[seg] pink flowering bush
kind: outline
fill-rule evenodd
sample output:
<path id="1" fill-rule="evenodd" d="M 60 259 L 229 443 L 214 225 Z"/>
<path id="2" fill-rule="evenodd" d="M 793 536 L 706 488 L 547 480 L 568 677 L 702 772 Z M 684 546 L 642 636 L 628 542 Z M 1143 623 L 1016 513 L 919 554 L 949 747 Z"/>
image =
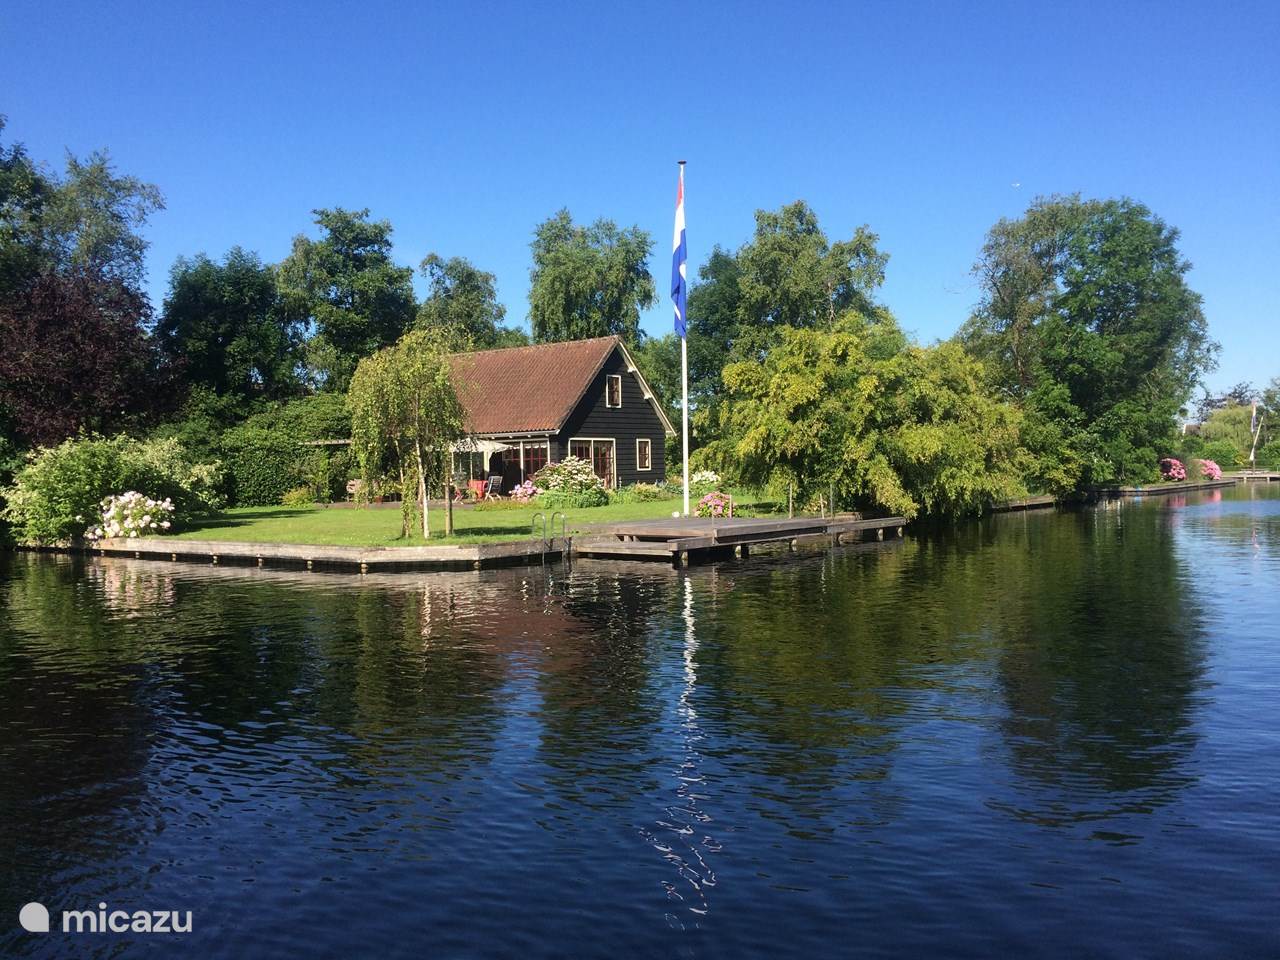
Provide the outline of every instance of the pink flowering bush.
<path id="1" fill-rule="evenodd" d="M 513 488 L 510 495 L 512 499 L 522 504 L 527 504 L 542 492 L 540 488 L 530 479 L 518 485 Z"/>
<path id="2" fill-rule="evenodd" d="M 86 538 L 92 540 L 123 537 L 132 538 L 162 533 L 170 528 L 174 507 L 171 500 L 156 501 L 134 490 L 120 495 L 107 497 L 101 502 L 102 516 L 101 523 L 86 531 Z"/>
<path id="3" fill-rule="evenodd" d="M 730 495 L 717 491 L 713 491 L 703 496 L 696 505 L 695 514 L 700 517 L 713 517 L 717 518 L 731 516 L 733 501 Z"/>
<path id="4" fill-rule="evenodd" d="M 1160 461 L 1160 467 L 1163 479 L 1170 481 L 1182 481 L 1187 479 L 1187 472 L 1185 467 L 1182 462 L 1175 458 L 1165 458 Z"/>
<path id="5" fill-rule="evenodd" d="M 1220 480 L 1222 477 L 1222 471 L 1219 465 L 1213 460 L 1200 459 L 1192 461 L 1194 466 L 1198 468 L 1200 474 L 1204 479 L 1211 480 Z"/>

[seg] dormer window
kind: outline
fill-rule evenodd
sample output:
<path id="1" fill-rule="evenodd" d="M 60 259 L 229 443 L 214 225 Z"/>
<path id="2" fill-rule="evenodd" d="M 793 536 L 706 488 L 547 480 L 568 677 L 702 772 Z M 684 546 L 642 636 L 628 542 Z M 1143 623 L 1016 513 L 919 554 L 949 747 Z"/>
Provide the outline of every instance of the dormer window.
<path id="1" fill-rule="evenodd" d="M 622 405 L 622 379 L 621 375 L 608 375 L 606 378 L 606 407 L 613 408 L 620 408 Z"/>

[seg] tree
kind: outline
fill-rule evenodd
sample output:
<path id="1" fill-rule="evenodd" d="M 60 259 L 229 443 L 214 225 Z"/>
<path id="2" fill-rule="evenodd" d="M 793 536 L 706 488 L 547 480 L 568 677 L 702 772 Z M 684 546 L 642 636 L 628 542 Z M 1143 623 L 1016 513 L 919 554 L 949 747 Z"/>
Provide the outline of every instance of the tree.
<path id="1" fill-rule="evenodd" d="M 45 207 L 56 187 L 33 163 L 20 143 L 7 147 L 0 143 L 0 298 L 5 297 L 38 274 L 45 264 L 40 225 Z M 6 124 L 5 117 L 0 114 L 0 135 Z"/>
<path id="2" fill-rule="evenodd" d="M 152 213 L 165 207 L 158 188 L 135 177 L 116 174 L 107 152 L 94 152 L 84 162 L 68 154 L 64 178 L 46 173 L 32 162 L 20 143 L 7 148 L 0 146 L 0 294 L 36 279 L 40 274 L 78 269 L 139 288 L 144 274 L 144 257 L 148 244 L 140 233 Z M 4 127 L 4 118 L 0 116 L 0 133 Z"/>
<path id="3" fill-rule="evenodd" d="M 1190 266 L 1177 250 L 1178 232 L 1133 200 L 1084 201 L 1076 196 L 1039 198 L 1020 221 L 1001 220 L 991 231 L 974 271 L 983 283 L 983 299 L 958 338 L 972 353 L 990 362 L 999 386 L 1026 407 L 1027 443 L 1041 460 L 1040 479 L 1056 488 L 1153 476 L 1160 449 L 1170 442 L 1179 410 L 1185 406 L 1196 383 L 1213 364 L 1216 345 L 1209 338 L 1200 298 L 1184 281 Z"/>
<path id="4" fill-rule="evenodd" d="M 144 329 L 150 317 L 147 300 L 119 278 L 107 278 L 82 268 L 63 274 L 48 273 L 0 305 L 0 408 L 4 409 L 16 435 L 27 443 L 52 445 L 80 431 L 110 432 L 140 423 L 170 400 L 171 376 Z"/>
<path id="5" fill-rule="evenodd" d="M 848 240 L 831 242 L 819 224 L 816 213 L 802 200 L 773 211 L 757 210 L 753 238 L 732 253 L 716 246 L 702 267 L 688 297 L 689 328 L 688 343 L 691 402 L 700 431 L 709 431 L 715 420 L 714 407 L 724 393 L 721 371 L 726 362 L 763 358 L 785 328 L 809 329 L 828 328 L 849 311 L 868 317 L 882 313 L 874 295 L 883 282 L 888 256 L 877 249 L 878 237 L 864 224 Z"/>
<path id="6" fill-rule="evenodd" d="M 207 387 L 219 395 L 231 393 L 246 398 L 259 397 L 278 398 L 296 390 L 302 335 L 300 324 L 284 308 L 278 296 L 274 271 L 254 254 L 235 246 L 219 263 L 202 254 L 192 258 L 179 258 L 171 270 L 169 293 L 155 331 L 159 346 L 172 360 L 182 362 L 184 380 L 190 385 Z"/>
<path id="7" fill-rule="evenodd" d="M 478 269 L 465 258 L 455 257 L 446 260 L 433 252 L 421 262 L 420 271 L 429 281 L 429 293 L 418 309 L 416 325 L 419 329 L 437 329 L 451 331 L 463 341 L 475 349 L 488 349 L 500 346 L 524 345 L 528 339 L 520 329 L 501 326 L 506 312 L 504 306 L 497 301 L 494 275 Z"/>
<path id="8" fill-rule="evenodd" d="M 430 538 L 428 494 L 442 484 L 447 504 L 450 497 L 446 481 L 451 455 L 450 444 L 463 433 L 463 413 L 452 383 L 449 355 L 457 343 L 431 330 L 413 330 L 394 345 L 360 361 L 347 396 L 352 418 L 352 444 L 368 486 L 388 468 L 399 476 L 403 503 L 403 535 L 408 536 L 415 520 L 410 503 L 416 503 L 421 512 L 421 532 L 425 540 Z M 446 512 L 446 536 L 452 535 L 452 514 Z"/>
<path id="9" fill-rule="evenodd" d="M 763 362 L 738 361 L 725 368 L 724 435 L 707 449 L 748 483 L 780 490 L 792 487 L 802 502 L 835 487 L 843 501 L 863 503 L 912 517 L 921 512 L 941 517 L 971 512 L 1021 493 L 1019 471 L 1023 454 L 1018 442 L 1020 419 L 1017 409 L 990 393 L 985 367 L 953 344 L 924 349 L 909 346 L 888 357 L 880 356 L 884 336 L 856 314 L 848 314 L 826 329 L 784 327 Z"/>
<path id="10" fill-rule="evenodd" d="M 117 175 L 106 151 L 98 151 L 90 155 L 86 162 L 68 154 L 65 180 L 60 182 L 44 213 L 45 234 L 60 266 L 84 269 L 110 279 L 116 279 L 136 289 L 141 286 L 145 273 L 145 253 L 149 244 L 140 233 L 152 213 L 165 208 L 158 187 L 131 176 Z"/>
<path id="11" fill-rule="evenodd" d="M 648 233 L 636 226 L 621 231 L 611 220 L 601 219 L 586 227 L 575 225 L 567 208 L 537 226 L 531 247 L 533 262 L 529 296 L 531 325 L 535 341 L 550 342 L 619 335 L 629 342 L 638 341 L 640 311 L 656 303 L 655 285 L 647 266 L 653 243 Z"/>
<path id="12" fill-rule="evenodd" d="M 396 341 L 412 323 L 415 310 L 411 268 L 396 266 L 391 259 L 391 224 L 387 221 L 370 221 L 368 209 L 353 211 L 337 208 L 312 211 L 324 234 L 318 241 L 300 235 L 294 238 L 292 252 L 279 267 L 279 287 L 292 317 L 313 326 L 315 333 L 307 348 L 315 378 L 328 389 L 345 390 L 360 359 Z"/>

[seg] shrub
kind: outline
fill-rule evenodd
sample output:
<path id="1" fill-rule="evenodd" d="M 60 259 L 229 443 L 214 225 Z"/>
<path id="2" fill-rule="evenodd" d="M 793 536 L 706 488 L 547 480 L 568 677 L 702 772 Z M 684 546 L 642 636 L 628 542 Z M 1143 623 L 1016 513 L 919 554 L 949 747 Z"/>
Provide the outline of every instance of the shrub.
<path id="1" fill-rule="evenodd" d="M 633 503 L 669 500 L 679 495 L 678 491 L 673 491 L 664 485 L 640 483 L 623 487 L 611 493 L 609 497 L 610 502 L 625 503 Z"/>
<path id="2" fill-rule="evenodd" d="M 474 503 L 471 509 L 479 511 L 499 511 L 521 509 L 528 505 L 527 503 L 512 499 L 495 499 L 491 500 L 480 500 Z"/>
<path id="3" fill-rule="evenodd" d="M 1280 467 L 1280 438 L 1267 443 L 1256 451 L 1256 461 L 1259 467 L 1267 466 L 1276 467 Z"/>
<path id="4" fill-rule="evenodd" d="M 715 491 L 722 481 L 719 474 L 712 470 L 699 470 L 691 474 L 689 482 L 691 494 L 697 495 Z"/>
<path id="5" fill-rule="evenodd" d="M 17 474 L 13 485 L 5 494 L 8 504 L 4 511 L 19 542 L 34 544 L 64 543 L 82 535 L 98 517 L 103 499 L 129 490 L 160 501 L 169 500 L 174 505 L 173 523 L 180 523 L 220 508 L 221 473 L 217 464 L 192 464 L 174 439 L 142 441 L 120 436 L 108 439 L 93 437 L 67 440 L 57 446 L 36 450 Z"/>
<path id="6" fill-rule="evenodd" d="M 315 494 L 311 486 L 305 485 L 290 489 L 284 493 L 281 499 L 281 504 L 285 506 L 309 506 L 315 503 Z"/>
<path id="7" fill-rule="evenodd" d="M 698 502 L 695 509 L 695 515 L 701 517 L 726 517 L 732 514 L 733 501 L 730 495 L 717 491 L 713 491 L 701 497 Z"/>
<path id="8" fill-rule="evenodd" d="M 1164 458 L 1159 462 L 1162 478 L 1167 481 L 1184 481 L 1187 477 L 1187 472 L 1185 467 L 1182 462 L 1174 458 Z"/>
<path id="9" fill-rule="evenodd" d="M 534 475 L 533 479 L 538 487 L 544 491 L 578 492 L 599 489 L 603 493 L 604 481 L 596 475 L 591 464 L 585 460 L 571 455 L 558 462 L 547 464 Z"/>
<path id="10" fill-rule="evenodd" d="M 1222 477 L 1222 471 L 1218 464 L 1211 460 L 1199 459 L 1191 460 L 1191 474 L 1194 478 L 1210 480 L 1220 480 Z"/>
<path id="11" fill-rule="evenodd" d="M 1235 468 L 1243 464 L 1247 451 L 1242 454 L 1233 441 L 1220 439 L 1207 442 L 1202 446 L 1199 452 L 1200 457 L 1206 460 L 1211 460 L 1226 467 Z"/>
<path id="12" fill-rule="evenodd" d="M 511 499 L 521 505 L 529 503 L 542 492 L 532 480 L 527 480 L 516 486 L 511 492 Z"/>
<path id="13" fill-rule="evenodd" d="M 135 491 L 130 491 L 123 494 L 106 498 L 102 501 L 99 524 L 86 532 L 86 537 L 91 540 L 125 537 L 131 538 L 162 533 L 170 529 L 174 507 L 170 500 L 159 501 Z"/>
<path id="14" fill-rule="evenodd" d="M 609 501 L 608 495 L 602 485 L 580 490 L 544 490 L 534 501 L 535 505 L 547 509 L 587 508 L 607 505 Z"/>
<path id="15" fill-rule="evenodd" d="M 243 425 L 224 434 L 222 445 L 228 481 L 228 496 L 233 504 L 241 506 L 263 506 L 280 504 L 285 493 L 303 484 L 302 465 L 303 453 L 298 444 L 287 437 L 262 428 Z"/>
<path id="16" fill-rule="evenodd" d="M 345 485 L 356 473 L 350 448 L 345 446 L 305 446 L 316 441 L 350 438 L 351 422 L 342 395 L 319 394 L 274 406 L 249 418 L 240 425 L 225 432 L 219 441 L 228 477 L 228 496 L 235 505 L 277 505 L 289 490 L 305 484 L 312 487 L 312 500 L 327 501 L 345 498 Z"/>

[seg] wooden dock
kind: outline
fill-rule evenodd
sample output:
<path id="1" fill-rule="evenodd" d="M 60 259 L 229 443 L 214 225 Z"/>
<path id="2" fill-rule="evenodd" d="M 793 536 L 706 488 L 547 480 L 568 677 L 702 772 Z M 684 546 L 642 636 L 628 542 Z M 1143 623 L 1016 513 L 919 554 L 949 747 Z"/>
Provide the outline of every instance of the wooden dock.
<path id="1" fill-rule="evenodd" d="M 658 560 L 680 565 L 696 559 L 716 560 L 734 556 L 747 556 L 751 546 L 772 543 L 795 544 L 799 540 L 828 539 L 831 543 L 903 537 L 906 520 L 902 517 L 866 519 L 854 514 L 834 517 L 801 517 L 789 519 L 756 518 L 679 518 L 594 524 L 585 535 L 580 533 L 573 538 L 572 552 L 576 556 L 617 559 Z"/>
<path id="2" fill-rule="evenodd" d="M 1280 471 L 1256 470 L 1243 470 L 1227 475 L 1241 482 L 1280 482 Z"/>
<path id="3" fill-rule="evenodd" d="M 1122 486 L 1106 486 L 1089 488 L 1088 494 L 1095 499 L 1113 499 L 1125 497 L 1139 497 L 1174 494 L 1233 487 L 1239 481 L 1235 478 L 1225 477 L 1221 480 L 1193 481 L 1177 481 L 1161 482 L 1144 485 Z"/>

